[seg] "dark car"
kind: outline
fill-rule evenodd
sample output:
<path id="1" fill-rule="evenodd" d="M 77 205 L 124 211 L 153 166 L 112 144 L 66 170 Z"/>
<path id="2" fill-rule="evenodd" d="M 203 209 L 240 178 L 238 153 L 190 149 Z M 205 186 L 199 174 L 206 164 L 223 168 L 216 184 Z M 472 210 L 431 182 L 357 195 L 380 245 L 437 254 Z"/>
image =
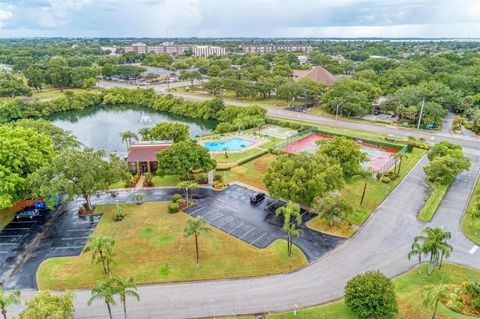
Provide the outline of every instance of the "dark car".
<path id="1" fill-rule="evenodd" d="M 27 208 L 21 211 L 16 214 L 15 219 L 19 220 L 23 220 L 27 219 L 32 220 L 37 217 L 40 216 L 41 211 L 39 209 L 35 208 L 31 207 L 33 208 Z"/>
<path id="2" fill-rule="evenodd" d="M 253 204 L 257 204 L 265 199 L 266 196 L 265 193 L 255 193 L 250 196 L 250 202 Z"/>

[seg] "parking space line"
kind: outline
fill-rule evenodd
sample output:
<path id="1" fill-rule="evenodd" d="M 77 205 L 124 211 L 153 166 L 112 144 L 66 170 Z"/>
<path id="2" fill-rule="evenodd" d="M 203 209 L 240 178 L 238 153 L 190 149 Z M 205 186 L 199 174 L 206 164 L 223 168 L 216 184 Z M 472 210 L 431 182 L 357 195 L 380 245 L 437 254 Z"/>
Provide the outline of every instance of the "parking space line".
<path id="1" fill-rule="evenodd" d="M 80 237 L 62 237 L 61 240 L 72 240 L 81 239 L 85 239 L 89 237 L 90 236 L 84 236 Z"/>
<path id="2" fill-rule="evenodd" d="M 229 232 L 227 233 L 230 234 L 237 229 L 243 226 L 245 223 L 241 222 L 243 223 L 239 225 L 233 229 Z"/>
<path id="3" fill-rule="evenodd" d="M 209 224 L 213 223 L 214 221 L 220 218 L 224 217 L 223 213 L 222 215 L 221 215 L 214 219 L 210 221 L 209 220 Z"/>
<path id="4" fill-rule="evenodd" d="M 267 233 L 266 232 L 264 233 L 253 241 L 254 242 L 250 242 L 251 246 L 252 245 L 259 240 L 264 237 Z"/>
<path id="5" fill-rule="evenodd" d="M 5 245 L 5 246 L 8 245 L 16 245 L 19 243 L 0 243 L 0 246 Z"/>
<path id="6" fill-rule="evenodd" d="M 86 231 L 90 231 L 89 232 L 93 230 L 95 228 L 88 228 L 84 229 L 70 229 L 65 231 L 72 232 Z"/>
<path id="7" fill-rule="evenodd" d="M 470 249 L 469 254 L 474 254 L 477 250 L 479 247 L 476 245 L 474 246 Z"/>
<path id="8" fill-rule="evenodd" d="M 241 236 L 237 238 L 242 239 L 242 237 L 243 237 L 251 232 L 256 229 L 255 225 L 253 228 L 252 226 L 252 229 L 242 235 L 243 236 Z"/>
<path id="9" fill-rule="evenodd" d="M 195 213 L 196 213 L 196 212 L 208 207 L 209 206 L 203 206 L 199 207 L 199 208 L 194 210 L 189 213 L 189 215 L 191 215 Z"/>
<path id="10" fill-rule="evenodd" d="M 25 220 L 27 221 L 12 221 L 11 224 L 23 224 L 27 223 L 27 224 L 31 223 L 35 223 L 37 221 L 30 220 L 32 221 Z"/>
<path id="11" fill-rule="evenodd" d="M 18 227 L 20 228 L 5 228 L 1 231 L 3 232 L 4 231 L 21 230 L 30 230 L 30 228 L 22 228 Z"/>
<path id="12" fill-rule="evenodd" d="M 218 210 L 214 209 L 210 211 L 209 210 L 206 214 L 199 216 L 204 219 L 204 218 L 212 213 L 217 211 Z"/>
<path id="13" fill-rule="evenodd" d="M 19 235 L 0 235 L 0 238 L 5 238 L 18 237 L 22 237 L 25 235 L 21 234 Z"/>
<path id="14" fill-rule="evenodd" d="M 246 190 L 239 194 L 238 197 L 239 198 L 244 194 L 250 191 L 251 190 L 247 189 Z"/>
<path id="15" fill-rule="evenodd" d="M 73 249 L 84 248 L 84 246 L 63 246 L 59 247 L 50 247 L 53 249 Z"/>
<path id="16" fill-rule="evenodd" d="M 7 254 L 10 252 L 8 251 L 0 251 L 0 254 Z"/>

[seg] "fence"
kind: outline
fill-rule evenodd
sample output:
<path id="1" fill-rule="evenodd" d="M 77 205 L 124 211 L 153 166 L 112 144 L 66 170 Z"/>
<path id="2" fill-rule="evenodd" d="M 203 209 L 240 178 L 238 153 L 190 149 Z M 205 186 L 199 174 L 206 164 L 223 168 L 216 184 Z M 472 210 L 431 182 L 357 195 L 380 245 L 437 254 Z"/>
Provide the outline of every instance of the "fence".
<path id="1" fill-rule="evenodd" d="M 305 130 L 294 135 L 285 140 L 280 142 L 273 146 L 275 147 L 273 148 L 280 149 L 294 142 L 299 140 L 304 137 L 307 136 L 312 133 L 316 133 L 318 129 L 314 128 L 310 128 L 306 130 Z"/>

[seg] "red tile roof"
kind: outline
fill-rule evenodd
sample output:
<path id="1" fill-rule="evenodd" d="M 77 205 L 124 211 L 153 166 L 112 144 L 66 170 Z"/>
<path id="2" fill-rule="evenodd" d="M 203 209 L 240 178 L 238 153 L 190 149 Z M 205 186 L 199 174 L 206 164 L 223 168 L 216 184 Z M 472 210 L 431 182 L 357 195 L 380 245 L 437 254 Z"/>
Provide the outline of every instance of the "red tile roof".
<path id="1" fill-rule="evenodd" d="M 333 75 L 328 71 L 322 67 L 320 66 L 316 66 L 309 70 L 294 70 L 293 73 L 293 79 L 295 80 L 299 80 L 303 78 L 309 78 L 316 81 L 321 82 L 329 86 L 332 85 L 337 80 L 335 76 Z"/>
<path id="2" fill-rule="evenodd" d="M 157 161 L 156 153 L 169 148 L 171 144 L 163 144 L 141 145 L 136 145 L 134 144 L 130 146 L 128 153 L 127 162 L 146 162 L 148 161 L 153 162 Z"/>

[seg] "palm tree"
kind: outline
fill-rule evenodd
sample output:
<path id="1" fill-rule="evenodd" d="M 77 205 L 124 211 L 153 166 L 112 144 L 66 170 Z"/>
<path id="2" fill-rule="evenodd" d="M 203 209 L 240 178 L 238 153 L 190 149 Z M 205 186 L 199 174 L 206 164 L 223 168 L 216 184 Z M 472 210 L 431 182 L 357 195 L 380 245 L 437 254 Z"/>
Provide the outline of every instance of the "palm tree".
<path id="1" fill-rule="evenodd" d="M 187 238 L 193 235 L 195 237 L 196 257 L 196 261 L 198 267 L 199 265 L 199 255 L 198 238 L 201 233 L 205 233 L 209 231 L 209 228 L 202 226 L 206 223 L 203 219 L 199 218 L 194 218 L 196 219 L 191 219 L 187 220 L 187 226 L 184 230 L 184 238 Z"/>
<path id="2" fill-rule="evenodd" d="M 448 285 L 444 284 L 440 284 L 436 285 L 429 285 L 424 288 L 424 294 L 423 303 L 424 307 L 433 311 L 432 315 L 432 319 L 435 319 L 438 303 L 442 299 L 447 298 L 449 290 Z"/>
<path id="3" fill-rule="evenodd" d="M 392 156 L 395 158 L 395 164 L 394 173 L 400 175 L 401 168 L 401 164 L 404 158 L 408 158 L 407 154 L 401 151 L 396 153 Z M 397 164 L 397 160 L 398 162 L 399 160 L 398 171 L 396 171 Z"/>
<path id="4" fill-rule="evenodd" d="M 112 319 L 111 305 L 116 305 L 114 297 L 116 293 L 115 280 L 111 276 L 105 280 L 101 281 L 97 281 L 95 286 L 91 292 L 91 296 L 87 303 L 88 303 L 89 307 L 93 301 L 97 299 L 103 299 L 107 307 L 110 319 Z"/>
<path id="5" fill-rule="evenodd" d="M 190 181 L 182 181 L 177 184 L 177 187 L 181 188 L 185 188 L 186 198 L 187 204 L 188 206 L 189 200 L 189 191 L 191 194 L 191 190 L 192 191 L 198 187 L 198 185 L 196 182 Z"/>
<path id="6" fill-rule="evenodd" d="M 129 296 L 136 298 L 139 302 L 140 298 L 137 292 L 137 288 L 135 284 L 134 279 L 133 277 L 130 277 L 126 280 L 122 280 L 121 278 L 117 277 L 113 277 L 112 280 L 114 281 L 115 285 L 115 291 L 119 296 L 120 300 L 123 305 L 124 314 L 124 318 L 127 319 L 126 302 L 126 298 Z"/>
<path id="7" fill-rule="evenodd" d="M 0 309 L 2 313 L 4 319 L 7 319 L 7 308 L 12 305 L 19 305 L 21 304 L 20 295 L 20 291 L 16 290 L 12 292 L 7 296 L 2 288 L 1 290 L 0 288 Z"/>
<path id="8" fill-rule="evenodd" d="M 88 239 L 87 244 L 83 252 L 92 252 L 92 261 L 97 261 L 97 263 L 102 263 L 103 269 L 105 274 L 111 274 L 110 267 L 110 263 L 112 262 L 113 258 L 112 248 L 115 244 L 115 240 L 110 237 L 106 236 L 95 236 L 91 235 Z"/>
<path id="9" fill-rule="evenodd" d="M 138 139 L 137 135 L 133 132 L 129 131 L 123 131 L 125 132 L 120 132 L 120 137 L 122 138 L 122 142 L 125 142 L 127 146 L 127 151 L 130 145 L 131 145 L 132 139 L 138 140 Z"/>
<path id="10" fill-rule="evenodd" d="M 411 247 L 411 249 L 407 256 L 408 256 L 409 261 L 413 256 L 417 255 L 418 256 L 419 274 L 421 274 L 421 268 L 422 256 L 425 252 L 424 251 L 424 247 L 420 244 L 418 240 L 415 240 Z"/>
<path id="11" fill-rule="evenodd" d="M 432 228 L 428 227 L 421 231 L 421 235 L 415 237 L 414 242 L 418 242 L 421 247 L 425 255 L 430 255 L 428 274 L 431 275 L 435 266 L 438 264 L 440 270 L 444 258 L 448 258 L 453 250 L 453 247 L 448 243 L 451 237 L 451 233 L 440 228 Z"/>
<path id="12" fill-rule="evenodd" d="M 297 229 L 297 226 L 302 223 L 302 219 L 300 213 L 300 207 L 296 204 L 290 201 L 285 206 L 278 208 L 275 212 L 275 216 L 284 216 L 284 223 L 282 229 L 287 235 L 287 242 L 288 256 L 291 256 L 293 243 L 293 236 L 299 237 L 303 232 L 301 229 Z"/>

